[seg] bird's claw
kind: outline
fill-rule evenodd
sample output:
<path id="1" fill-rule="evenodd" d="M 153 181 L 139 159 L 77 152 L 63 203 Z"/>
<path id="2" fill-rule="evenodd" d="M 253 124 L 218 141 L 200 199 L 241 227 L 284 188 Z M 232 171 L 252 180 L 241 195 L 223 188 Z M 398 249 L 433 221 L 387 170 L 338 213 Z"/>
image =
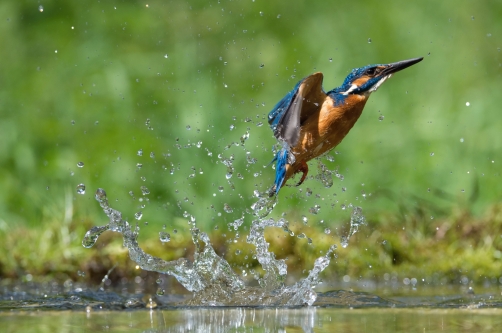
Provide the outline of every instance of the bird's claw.
<path id="1" fill-rule="evenodd" d="M 302 176 L 299 182 L 294 186 L 299 186 L 303 183 L 306 178 L 308 174 L 308 166 L 306 162 L 304 161 L 303 161 L 300 166 L 300 168 L 294 173 L 297 173 L 302 172 Z"/>

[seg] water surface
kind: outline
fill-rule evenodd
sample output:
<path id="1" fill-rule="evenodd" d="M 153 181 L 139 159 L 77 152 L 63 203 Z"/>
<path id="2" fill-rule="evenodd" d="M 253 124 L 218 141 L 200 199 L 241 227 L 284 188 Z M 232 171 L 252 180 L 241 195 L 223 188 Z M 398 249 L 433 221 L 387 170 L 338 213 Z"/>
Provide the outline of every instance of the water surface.
<path id="1" fill-rule="evenodd" d="M 497 332 L 502 324 L 502 309 L 406 309 L 384 308 L 358 309 L 322 308 L 314 307 L 292 308 L 244 308 L 198 308 L 132 311 L 77 311 L 38 311 L 8 312 L 0 313 L 0 321 L 4 327 L 3 332 L 422 332 Z"/>

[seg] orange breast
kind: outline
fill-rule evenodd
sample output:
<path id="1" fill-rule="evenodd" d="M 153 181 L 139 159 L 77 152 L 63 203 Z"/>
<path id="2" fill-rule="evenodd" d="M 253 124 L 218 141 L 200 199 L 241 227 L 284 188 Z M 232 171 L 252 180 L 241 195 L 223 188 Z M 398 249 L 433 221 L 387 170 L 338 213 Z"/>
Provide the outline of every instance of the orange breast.
<path id="1" fill-rule="evenodd" d="M 295 158 L 295 162 L 291 165 L 287 165 L 286 177 L 285 181 L 291 177 L 296 173 L 303 163 L 315 158 L 332 149 L 340 143 L 354 125 L 362 113 L 367 97 L 353 94 L 346 97 L 345 103 L 334 106 L 334 100 L 330 97 L 326 98 L 324 102 L 317 111 L 313 112 L 301 125 L 300 138 L 298 145 L 291 148 Z"/>

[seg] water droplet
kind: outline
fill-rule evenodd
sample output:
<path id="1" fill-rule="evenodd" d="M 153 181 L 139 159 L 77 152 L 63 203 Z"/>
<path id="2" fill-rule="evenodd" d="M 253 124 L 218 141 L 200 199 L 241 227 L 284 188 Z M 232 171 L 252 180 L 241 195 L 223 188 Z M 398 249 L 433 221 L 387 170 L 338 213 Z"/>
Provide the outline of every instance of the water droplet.
<path id="1" fill-rule="evenodd" d="M 155 153 L 153 152 L 150 153 L 150 158 L 155 158 Z"/>
<path id="2" fill-rule="evenodd" d="M 153 309 L 157 307 L 157 303 L 155 302 L 150 298 L 148 303 L 146 304 L 146 308 Z"/>
<path id="3" fill-rule="evenodd" d="M 265 65 L 263 63 L 261 64 L 260 64 L 259 68 L 264 68 Z"/>
<path id="4" fill-rule="evenodd" d="M 466 106 L 470 106 L 470 102 L 466 102 Z"/>
<path id="5" fill-rule="evenodd" d="M 382 121 L 384 118 L 383 114 L 382 116 L 381 114 L 378 118 L 379 121 Z"/>
<path id="6" fill-rule="evenodd" d="M 224 211 L 227 213 L 232 213 L 233 211 L 233 210 L 226 202 L 224 205 Z"/>
<path id="7" fill-rule="evenodd" d="M 230 124 L 230 130 L 232 131 L 235 127 L 236 126 L 232 124 L 231 126 Z"/>
<path id="8" fill-rule="evenodd" d="M 303 233 L 301 233 L 297 235 L 297 238 L 304 239 L 302 238 L 306 238 L 306 235 Z"/>
<path id="9" fill-rule="evenodd" d="M 307 188 L 305 193 L 307 197 L 310 197 L 312 194 L 313 193 L 311 189 L 309 188 Z"/>
<path id="10" fill-rule="evenodd" d="M 163 296 L 165 294 L 165 290 L 161 288 L 158 288 L 156 294 L 159 296 Z"/>
<path id="11" fill-rule="evenodd" d="M 318 214 L 320 209 L 320 206 L 319 205 L 315 205 L 309 209 L 309 212 L 314 215 Z"/>
<path id="12" fill-rule="evenodd" d="M 368 38 L 368 43 L 370 44 L 372 42 L 371 38 Z"/>
<path id="13" fill-rule="evenodd" d="M 330 234 L 331 232 L 332 231 L 328 228 L 325 228 L 324 231 L 325 234 Z"/>
<path id="14" fill-rule="evenodd" d="M 168 54 L 166 54 L 165 53 L 164 58 L 168 59 Z"/>
<path id="15" fill-rule="evenodd" d="M 331 58 L 329 58 L 329 62 L 332 62 L 334 60 Z"/>
<path id="16" fill-rule="evenodd" d="M 263 16 L 264 15 L 263 11 L 261 11 L 259 12 L 260 16 Z"/>
<path id="17" fill-rule="evenodd" d="M 301 217 L 303 224 L 307 225 L 308 221 L 308 218 L 304 215 L 302 215 L 302 219 Z"/>
<path id="18" fill-rule="evenodd" d="M 140 188 L 143 195 L 147 195 L 151 193 L 150 192 L 146 186 L 141 186 Z"/>
<path id="19" fill-rule="evenodd" d="M 81 195 L 85 194 L 85 185 L 81 183 L 82 184 L 77 185 L 77 194 L 81 194 Z"/>
<path id="20" fill-rule="evenodd" d="M 77 167 L 81 168 L 84 167 L 84 163 L 82 162 L 78 162 L 77 165 Z"/>
<path id="21" fill-rule="evenodd" d="M 135 216 L 134 214 L 136 220 L 141 220 L 141 219 L 143 215 L 144 214 L 140 211 L 136 213 L 135 212 Z"/>
<path id="22" fill-rule="evenodd" d="M 241 136 L 240 140 L 242 145 L 244 145 L 246 140 L 249 139 L 249 135 L 250 136 L 248 131 L 247 130 L 245 134 Z M 249 152 L 248 153 L 249 155 Z"/>
<path id="23" fill-rule="evenodd" d="M 40 4 L 38 8 L 39 12 L 43 12 L 44 10 L 43 6 L 41 5 Z"/>
<path id="24" fill-rule="evenodd" d="M 139 149 L 137 153 L 138 156 L 143 156 L 143 150 L 141 149 Z"/>
<path id="25" fill-rule="evenodd" d="M 341 241 L 341 245 L 343 248 L 347 248 L 348 244 L 348 240 L 346 236 L 342 236 Z"/>
<path id="26" fill-rule="evenodd" d="M 189 125 L 187 125 L 186 128 L 186 130 L 191 130 L 191 126 Z"/>
<path id="27" fill-rule="evenodd" d="M 159 233 L 159 238 L 162 243 L 165 243 L 170 241 L 171 239 L 171 237 L 169 233 L 162 231 L 160 232 Z"/>
<path id="28" fill-rule="evenodd" d="M 104 225 L 106 226 L 100 226 L 94 227 L 87 231 L 83 239 L 82 244 L 85 248 L 91 248 L 96 242 L 99 236 L 105 231 L 109 229 L 109 225 Z"/>
<path id="29" fill-rule="evenodd" d="M 431 151 L 430 156 L 434 156 L 434 152 L 432 152 Z"/>
<path id="30" fill-rule="evenodd" d="M 236 255 L 240 255 L 242 253 L 241 250 L 237 249 L 235 252 Z"/>

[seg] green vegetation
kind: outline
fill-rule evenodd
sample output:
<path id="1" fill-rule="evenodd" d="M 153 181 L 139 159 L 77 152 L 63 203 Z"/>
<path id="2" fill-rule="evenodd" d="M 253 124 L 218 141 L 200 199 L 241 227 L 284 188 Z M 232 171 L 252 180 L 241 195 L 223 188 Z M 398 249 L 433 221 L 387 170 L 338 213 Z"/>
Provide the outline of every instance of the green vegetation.
<path id="1" fill-rule="evenodd" d="M 284 188 L 272 216 L 278 218 L 284 213 L 296 234 L 305 233 L 314 243 L 271 230 L 270 241 L 278 256 L 287 257 L 292 270 L 310 269 L 313 258 L 346 233 L 352 205 L 362 207 L 368 222 L 345 248 L 338 249 L 338 261 L 330 266 L 330 274 L 380 278 L 386 272 L 416 278 L 445 277 L 454 282 L 462 275 L 478 281 L 501 277 L 501 172 L 502 127 L 500 86 L 502 70 L 502 6 L 499 2 L 445 1 L 388 2 L 352 1 L 276 3 L 261 1 L 121 1 L 84 3 L 51 0 L 40 3 L 7 0 L 0 3 L 0 218 L 0 279 L 33 276 L 37 278 L 82 279 L 76 272 L 104 272 L 119 262 L 116 273 L 126 276 L 134 271 L 117 235 L 105 232 L 94 249 L 84 249 L 80 243 L 87 228 L 107 222 L 92 194 L 99 187 L 106 189 L 112 205 L 133 223 L 137 212 L 142 212 L 140 241 L 151 253 L 169 259 L 191 252 L 184 211 L 196 217 L 200 228 L 209 233 L 216 247 L 239 268 L 248 250 L 236 257 L 235 246 L 245 247 L 244 229 L 236 244 L 228 241 L 236 236 L 226 225 L 243 215 L 255 200 L 253 190 L 265 191 L 273 182 L 274 170 L 266 166 L 272 158 L 274 140 L 265 118 L 275 103 L 303 77 L 315 71 L 324 72 L 326 90 L 339 85 L 350 69 L 372 63 L 384 63 L 422 56 L 424 61 L 389 80 L 371 97 L 360 120 L 340 146 L 322 161 L 331 171 L 337 169 L 344 179 L 334 177 L 334 186 L 325 189 L 316 178 L 316 162 L 311 163 L 310 178 L 299 188 Z M 163 245 L 157 237 L 165 224 L 173 240 Z M 233 159 L 234 174 L 229 180 L 223 159 Z M 79 183 L 86 184 L 86 193 L 76 194 Z M 243 228 L 249 226 L 251 218 L 247 215 Z M 226 203 L 234 212 L 223 211 Z M 250 139 L 240 144 L 247 132 Z M 143 196 L 141 185 L 150 192 Z"/>

